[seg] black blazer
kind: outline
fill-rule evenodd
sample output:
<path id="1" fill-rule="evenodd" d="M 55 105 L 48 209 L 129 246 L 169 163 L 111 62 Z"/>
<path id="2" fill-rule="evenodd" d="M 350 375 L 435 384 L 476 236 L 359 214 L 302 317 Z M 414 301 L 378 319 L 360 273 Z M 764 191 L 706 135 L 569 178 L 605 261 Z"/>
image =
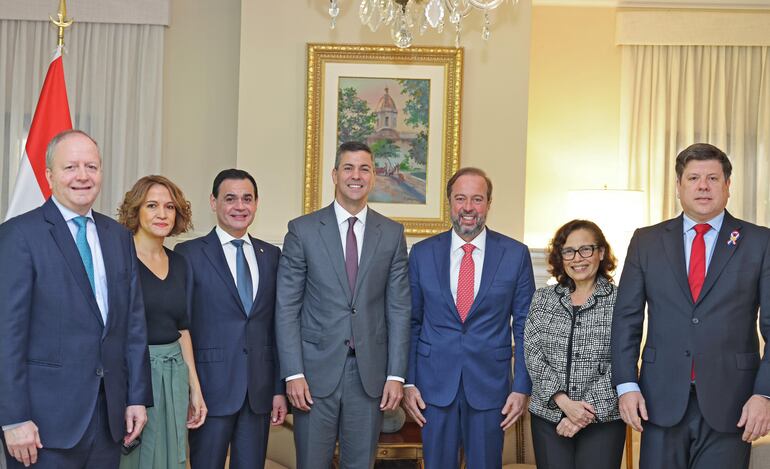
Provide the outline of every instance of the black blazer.
<path id="1" fill-rule="evenodd" d="M 280 251 L 277 247 L 251 236 L 251 241 L 255 252 L 259 274 L 258 288 L 252 309 L 248 315 L 242 306 L 233 277 L 228 267 L 220 241 L 214 229 L 206 236 L 178 244 L 174 250 L 184 255 L 193 272 L 187 284 L 192 286 L 189 296 L 190 328 L 196 367 L 209 415 L 222 416 L 237 413 L 243 404 L 248 390 L 250 408 L 256 413 L 269 413 L 272 408 L 273 395 L 284 393 L 285 387 L 278 376 L 277 352 L 274 345 L 275 281 Z"/>
<path id="2" fill-rule="evenodd" d="M 692 359 L 695 364 L 697 396 L 702 414 L 711 427 L 721 432 L 736 432 L 742 406 L 752 394 L 770 395 L 770 366 L 766 352 L 760 361 L 757 328 L 758 307 L 760 331 L 766 340 L 770 329 L 770 230 L 735 218 L 726 211 L 699 299 L 693 304 L 689 288 L 685 264 L 682 216 L 636 231 L 630 243 L 621 281 L 613 320 L 612 339 L 613 385 L 637 381 L 637 365 L 646 305 L 648 309 L 648 330 L 638 380 L 652 424 L 667 427 L 675 425 L 683 418 L 688 402 Z M 740 234 L 736 243 L 729 243 L 732 231 Z"/>

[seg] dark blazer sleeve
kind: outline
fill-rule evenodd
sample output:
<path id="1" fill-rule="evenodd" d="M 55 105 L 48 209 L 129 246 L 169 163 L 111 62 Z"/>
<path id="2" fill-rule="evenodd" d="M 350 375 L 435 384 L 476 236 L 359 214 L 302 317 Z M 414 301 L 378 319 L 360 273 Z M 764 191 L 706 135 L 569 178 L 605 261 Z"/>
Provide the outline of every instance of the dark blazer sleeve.
<path id="1" fill-rule="evenodd" d="M 185 284 L 186 306 L 187 320 L 190 325 L 192 324 L 192 310 L 194 286 L 195 277 L 191 262 L 188 261 L 186 257 L 181 251 L 178 244 L 174 250 L 183 259 L 185 267 Z"/>
<path id="2" fill-rule="evenodd" d="M 406 383 L 411 384 L 416 384 L 417 343 L 420 336 L 422 326 L 424 310 L 424 301 L 420 279 L 419 263 L 418 258 L 421 246 L 414 245 L 410 253 L 409 258 L 408 271 L 411 295 L 411 309 L 410 336 L 408 368 L 406 379 Z"/>
<path id="3" fill-rule="evenodd" d="M 759 298 L 760 302 L 759 321 L 759 327 L 764 343 L 763 357 L 755 380 L 754 389 L 753 393 L 765 396 L 770 396 L 770 357 L 768 354 L 770 347 L 767 340 L 770 336 L 770 240 L 765 247 L 762 260 L 762 264 L 759 282 Z"/>
<path id="4" fill-rule="evenodd" d="M 138 270 L 138 262 L 132 238 L 126 233 L 125 238 L 129 248 L 129 261 L 130 269 L 128 314 L 126 352 L 126 364 L 128 372 L 128 382 L 127 405 L 144 405 L 148 407 L 153 406 L 152 388 L 147 339 L 146 318 Z M 123 285 L 113 285 L 112 288 L 123 288 Z"/>
<path id="5" fill-rule="evenodd" d="M 525 324 L 535 290 L 534 274 L 530 255 L 526 246 L 521 245 L 521 260 L 518 269 L 518 279 L 512 303 L 512 310 L 514 342 L 514 377 L 512 385 L 512 391 L 517 393 L 530 394 L 532 389 L 532 383 L 525 364 L 524 343 L 524 336 Z"/>
<path id="6" fill-rule="evenodd" d="M 28 386 L 27 359 L 29 325 L 33 295 L 34 271 L 30 248 L 23 234 L 11 223 L 0 224 L 0 270 L 0 352 L 0 417 L 0 425 L 7 425 L 24 422 L 31 419 L 30 394 Z"/>
<path id="7" fill-rule="evenodd" d="M 611 338 L 612 368 L 612 385 L 616 387 L 620 384 L 632 382 L 636 383 L 638 379 L 638 360 L 644 319 L 646 299 L 644 275 L 642 270 L 640 248 L 640 231 L 636 230 L 630 242 L 618 290 L 617 300 L 613 314 Z"/>
<path id="8" fill-rule="evenodd" d="M 277 340 L 274 336 L 273 344 L 275 345 L 273 348 L 274 370 L 274 395 L 285 395 L 286 391 L 286 383 L 281 374 L 280 359 L 277 344 Z M 281 249 L 271 245 L 270 246 L 275 248 L 276 256 L 275 261 L 276 269 L 273 273 L 277 276 L 277 270 L 281 255 Z M 277 315 L 277 304 L 274 310 L 273 334 L 275 335 L 275 318 Z"/>
<path id="9" fill-rule="evenodd" d="M 183 243 L 179 243 L 174 246 L 174 252 L 180 254 L 183 259 L 186 266 L 185 277 L 186 309 L 188 317 L 188 323 L 192 328 L 192 318 L 194 293 L 195 277 L 192 260 L 187 256 L 191 255 L 187 245 L 184 241 Z"/>

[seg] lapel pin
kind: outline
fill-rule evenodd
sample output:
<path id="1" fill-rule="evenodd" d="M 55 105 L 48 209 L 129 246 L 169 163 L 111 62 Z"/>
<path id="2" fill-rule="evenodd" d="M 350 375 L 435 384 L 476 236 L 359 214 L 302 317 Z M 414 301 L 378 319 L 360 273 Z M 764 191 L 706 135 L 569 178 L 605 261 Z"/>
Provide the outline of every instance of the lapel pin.
<path id="1" fill-rule="evenodd" d="M 260 253 L 264 253 L 264 249 L 262 248 L 259 249 Z"/>
<path id="2" fill-rule="evenodd" d="M 728 245 L 735 246 L 737 245 L 737 242 L 740 236 L 740 232 L 736 230 L 735 230 L 730 233 L 730 238 L 727 243 Z"/>

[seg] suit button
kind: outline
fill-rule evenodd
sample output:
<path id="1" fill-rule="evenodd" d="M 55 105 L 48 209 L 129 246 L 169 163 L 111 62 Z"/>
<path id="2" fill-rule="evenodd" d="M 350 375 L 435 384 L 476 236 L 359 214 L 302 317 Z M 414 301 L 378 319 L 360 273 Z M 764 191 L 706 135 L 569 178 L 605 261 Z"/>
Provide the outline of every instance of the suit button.
<path id="1" fill-rule="evenodd" d="M 100 377 L 103 377 L 104 375 L 104 370 L 101 368 L 97 368 L 96 371 L 96 375 Z"/>
<path id="2" fill-rule="evenodd" d="M 695 325 L 699 324 L 699 322 L 700 322 L 698 318 L 692 318 L 691 322 Z"/>
<path id="3" fill-rule="evenodd" d="M 581 322 L 579 321 L 577 321 L 575 325 L 577 326 L 575 327 L 580 326 L 581 326 Z"/>
<path id="4" fill-rule="evenodd" d="M 577 352 L 574 354 L 575 358 L 579 358 L 580 357 L 580 353 L 578 352 Z"/>
<path id="5" fill-rule="evenodd" d="M 577 387 L 576 386 L 572 386 L 571 389 L 573 391 L 577 391 Z"/>
<path id="6" fill-rule="evenodd" d="M 352 308 L 351 312 L 354 316 L 357 312 L 356 308 Z"/>
<path id="7" fill-rule="evenodd" d="M 690 357 L 691 355 L 690 351 L 688 350 L 686 350 L 684 354 L 686 357 Z"/>
<path id="8" fill-rule="evenodd" d="M 243 348 L 243 352 L 244 354 L 248 354 L 248 350 L 247 348 Z"/>

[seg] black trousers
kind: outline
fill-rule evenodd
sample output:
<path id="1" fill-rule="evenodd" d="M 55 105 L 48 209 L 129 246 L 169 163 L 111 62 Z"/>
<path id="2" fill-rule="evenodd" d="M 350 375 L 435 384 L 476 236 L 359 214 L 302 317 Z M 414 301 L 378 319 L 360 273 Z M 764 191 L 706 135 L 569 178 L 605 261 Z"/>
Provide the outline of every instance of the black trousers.
<path id="1" fill-rule="evenodd" d="M 264 467 L 265 463 L 270 422 L 270 414 L 256 414 L 250 409 L 248 393 L 241 408 L 236 414 L 224 416 L 207 416 L 205 423 L 198 429 L 190 431 L 188 435 L 190 451 L 190 464 L 193 469 L 224 469 L 228 448 L 230 449 L 230 469 L 260 469 Z"/>
<path id="2" fill-rule="evenodd" d="M 113 441 L 110 432 L 107 411 L 106 398 L 102 387 L 99 393 L 91 421 L 80 442 L 70 449 L 50 449 L 46 448 L 38 449 L 38 462 L 30 467 L 34 469 L 114 469 L 119 466 L 120 456 L 120 444 Z M 25 466 L 9 455 L 6 448 L 6 459 L 8 469 L 21 469 Z M 41 441 L 44 446 L 45 441 Z"/>
<path id="3" fill-rule="evenodd" d="M 741 440 L 741 430 L 736 428 L 736 432 L 727 433 L 719 432 L 711 428 L 702 416 L 694 390 L 690 395 L 687 409 L 682 420 L 672 427 L 661 427 L 648 422 L 643 422 L 640 453 L 640 469 L 748 469 L 751 445 Z"/>
<path id="4" fill-rule="evenodd" d="M 605 423 L 594 423 L 581 430 L 572 438 L 562 437 L 556 433 L 556 424 L 550 422 L 532 414 L 531 425 L 537 469 L 619 469 L 621 463 L 624 448 L 626 429 L 625 423 L 621 420 Z"/>

